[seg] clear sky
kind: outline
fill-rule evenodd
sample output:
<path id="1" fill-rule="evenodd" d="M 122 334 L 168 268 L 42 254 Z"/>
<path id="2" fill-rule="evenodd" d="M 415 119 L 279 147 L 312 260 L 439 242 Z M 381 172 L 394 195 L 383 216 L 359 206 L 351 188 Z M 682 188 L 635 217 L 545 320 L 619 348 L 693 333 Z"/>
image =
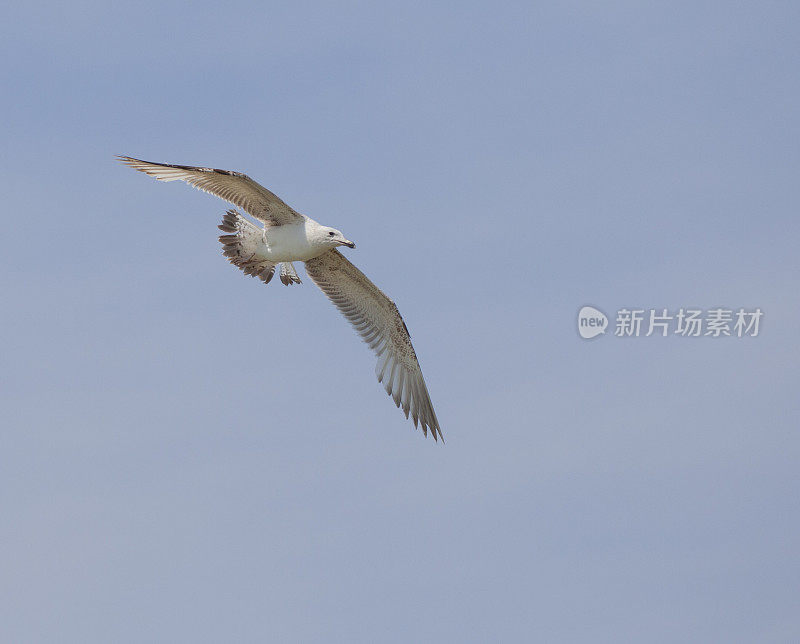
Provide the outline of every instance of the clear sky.
<path id="1" fill-rule="evenodd" d="M 800 64 L 797 2 L 243 3 L 6 3 L 0 13 L 3 214 L 0 480 L 0 640 L 33 642 L 530 642 L 787 642 L 800 640 L 800 436 L 798 348 Z M 409 326 L 446 440 L 443 447 L 412 428 L 374 379 L 372 354 L 308 278 L 292 289 L 247 278 L 224 261 L 216 238 L 225 203 L 180 184 L 160 184 L 113 161 L 114 154 L 245 171 L 306 215 L 338 228 L 358 246 L 345 254 L 395 300 Z M 576 312 L 589 303 L 614 318 L 620 308 L 762 308 L 759 337 L 578 337 Z"/>

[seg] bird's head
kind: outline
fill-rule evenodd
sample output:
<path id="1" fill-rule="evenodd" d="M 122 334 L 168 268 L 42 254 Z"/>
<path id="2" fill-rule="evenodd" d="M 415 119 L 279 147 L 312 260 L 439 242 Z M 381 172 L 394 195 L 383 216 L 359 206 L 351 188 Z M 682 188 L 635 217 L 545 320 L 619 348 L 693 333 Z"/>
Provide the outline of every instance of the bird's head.
<path id="1" fill-rule="evenodd" d="M 326 227 L 321 227 L 320 233 L 324 243 L 333 247 L 342 246 L 346 246 L 350 248 L 355 248 L 355 243 L 349 240 L 337 229 Z"/>

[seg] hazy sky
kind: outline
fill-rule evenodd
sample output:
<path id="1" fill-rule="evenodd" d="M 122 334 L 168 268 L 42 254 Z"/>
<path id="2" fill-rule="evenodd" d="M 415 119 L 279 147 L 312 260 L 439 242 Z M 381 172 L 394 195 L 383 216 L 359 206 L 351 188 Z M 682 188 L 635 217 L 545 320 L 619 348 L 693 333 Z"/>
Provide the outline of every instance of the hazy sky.
<path id="1" fill-rule="evenodd" d="M 3 210 L 0 477 L 0 640 L 22 642 L 677 642 L 787 642 L 800 640 L 799 297 L 800 50 L 797 2 L 198 3 L 8 3 L 0 12 Z M 339 229 L 358 246 L 345 254 L 395 300 L 409 326 L 445 437 L 444 447 L 412 428 L 374 379 L 372 354 L 308 278 L 292 289 L 248 279 L 224 261 L 216 237 L 226 203 L 180 184 L 159 184 L 114 162 L 114 154 L 246 171 L 302 212 Z M 759 337 L 578 337 L 575 315 L 587 303 L 614 317 L 619 308 L 762 308 Z"/>

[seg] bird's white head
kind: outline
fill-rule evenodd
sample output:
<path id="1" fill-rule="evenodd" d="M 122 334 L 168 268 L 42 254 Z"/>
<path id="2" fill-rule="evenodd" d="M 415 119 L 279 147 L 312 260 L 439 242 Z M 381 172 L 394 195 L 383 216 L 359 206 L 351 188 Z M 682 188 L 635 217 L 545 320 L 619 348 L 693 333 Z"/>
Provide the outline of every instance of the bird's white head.
<path id="1" fill-rule="evenodd" d="M 320 226 L 317 232 L 320 243 L 333 247 L 342 246 L 346 246 L 350 248 L 355 248 L 355 243 L 345 238 L 341 231 L 330 227 Z"/>

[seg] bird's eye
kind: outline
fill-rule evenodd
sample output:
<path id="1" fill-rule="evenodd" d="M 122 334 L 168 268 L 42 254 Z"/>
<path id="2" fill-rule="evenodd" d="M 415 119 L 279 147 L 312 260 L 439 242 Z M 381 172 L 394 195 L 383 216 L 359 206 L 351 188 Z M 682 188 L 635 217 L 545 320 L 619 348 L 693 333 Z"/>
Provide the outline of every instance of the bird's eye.
<path id="1" fill-rule="evenodd" d="M 336 234 L 333 232 L 329 232 L 329 236 L 333 236 Z"/>

